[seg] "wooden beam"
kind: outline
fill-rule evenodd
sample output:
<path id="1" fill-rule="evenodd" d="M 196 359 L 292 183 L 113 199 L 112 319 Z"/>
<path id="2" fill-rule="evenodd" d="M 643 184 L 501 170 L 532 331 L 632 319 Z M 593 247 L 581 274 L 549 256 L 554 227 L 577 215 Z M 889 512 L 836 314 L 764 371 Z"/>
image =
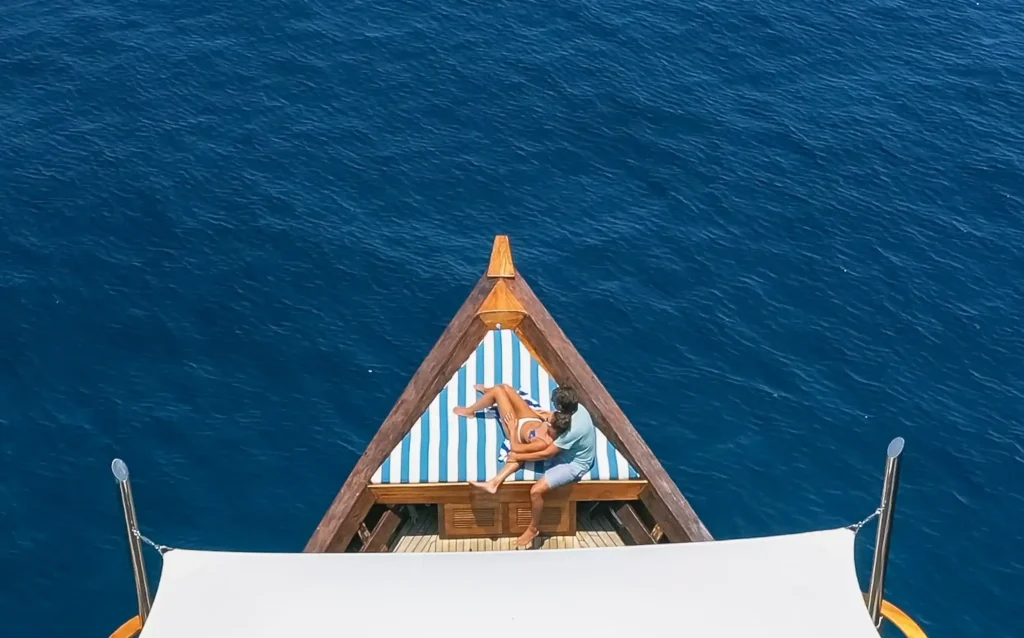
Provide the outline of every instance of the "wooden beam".
<path id="1" fill-rule="evenodd" d="M 487 272 L 487 277 L 492 278 L 514 278 L 516 273 L 509 240 L 508 236 L 504 235 L 496 236 L 493 244 L 491 256 Z"/>
<path id="2" fill-rule="evenodd" d="M 352 539 L 363 525 L 363 521 L 375 502 L 374 494 L 368 490 L 364 490 L 357 497 L 351 509 L 351 525 L 352 533 L 348 534 L 347 537 L 337 536 L 329 540 L 325 548 L 320 551 L 334 553 L 341 553 L 345 552 Z"/>
<path id="3" fill-rule="evenodd" d="M 395 513 L 392 509 L 387 509 L 360 550 L 360 552 L 369 553 L 378 553 L 387 551 L 388 545 L 392 537 L 398 529 L 403 521 L 402 517 Z"/>
<path id="4" fill-rule="evenodd" d="M 359 460 L 305 547 L 304 552 L 344 551 L 373 502 L 372 496 L 365 498 L 370 479 L 376 470 L 410 429 L 437 394 L 480 343 L 487 332 L 486 326 L 476 318 L 476 313 L 495 285 L 496 280 L 484 276 L 479 281 L 416 372 Z"/>
<path id="5" fill-rule="evenodd" d="M 523 306 L 527 314 L 518 329 L 519 334 L 560 383 L 574 386 L 598 427 L 651 485 L 641 497 L 651 513 L 662 526 L 670 541 L 677 542 L 713 540 L 711 535 L 656 457 L 594 373 L 522 277 L 509 280 L 509 289 Z"/>
<path id="6" fill-rule="evenodd" d="M 527 349 L 533 358 L 537 360 L 544 369 L 550 372 L 552 369 L 544 360 L 540 354 L 529 342 L 527 338 L 522 331 L 520 326 L 515 331 L 521 342 Z"/>
<path id="7" fill-rule="evenodd" d="M 613 510 L 613 514 L 625 533 L 630 537 L 635 544 L 655 544 L 655 541 L 646 528 L 633 507 L 628 503 L 624 503 Z"/>
<path id="8" fill-rule="evenodd" d="M 441 504 L 474 503 L 490 501 L 505 503 L 529 501 L 529 489 L 535 482 L 516 482 L 504 484 L 495 496 L 484 494 L 465 483 L 372 485 L 368 488 L 373 494 L 377 503 L 390 505 L 395 504 Z M 554 498 L 561 497 L 563 490 L 568 501 L 629 501 L 639 499 L 648 484 L 645 480 L 624 480 L 620 481 L 585 481 L 551 492 Z"/>

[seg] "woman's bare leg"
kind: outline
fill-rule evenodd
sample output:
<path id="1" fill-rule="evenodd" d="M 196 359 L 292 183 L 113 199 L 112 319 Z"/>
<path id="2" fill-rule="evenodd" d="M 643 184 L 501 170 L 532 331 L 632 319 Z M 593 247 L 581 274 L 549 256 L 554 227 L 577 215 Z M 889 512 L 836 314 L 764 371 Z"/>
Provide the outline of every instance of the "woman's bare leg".
<path id="1" fill-rule="evenodd" d="M 498 386 L 485 389 L 481 398 L 471 405 L 466 407 L 455 407 L 453 411 L 456 415 L 467 417 L 472 417 L 477 413 L 496 404 L 499 397 L 504 396 L 504 391 L 500 390 Z"/>
<path id="2" fill-rule="evenodd" d="M 515 389 L 505 384 L 500 384 L 489 388 L 482 384 L 475 384 L 474 389 L 483 395 L 479 401 L 464 409 L 467 411 L 471 410 L 478 411 L 494 405 L 494 401 L 489 398 L 489 393 L 495 390 L 500 390 L 508 397 L 510 404 L 517 419 L 532 417 L 538 417 L 537 413 L 519 394 Z M 472 416 L 472 414 L 460 414 L 460 416 Z M 457 410 L 463 410 L 461 407 Z"/>
<path id="3" fill-rule="evenodd" d="M 505 464 L 501 471 L 493 478 L 485 482 L 470 482 L 470 485 L 493 495 L 504 481 L 515 473 L 520 468 L 521 464 L 517 462 L 514 462 Z"/>
<path id="4" fill-rule="evenodd" d="M 515 390 L 506 385 L 500 385 L 489 388 L 479 385 L 474 386 L 477 391 L 483 393 L 482 397 L 472 405 L 465 408 L 454 408 L 454 414 L 465 417 L 472 417 L 479 411 L 497 405 L 505 435 L 511 441 L 522 443 L 519 437 L 519 418 L 536 417 L 536 414 Z M 471 482 L 472 486 L 485 491 L 491 494 L 495 494 L 498 488 L 505 480 L 519 469 L 520 463 L 510 463 L 505 465 L 497 475 L 488 481 L 484 482 Z"/>
<path id="5" fill-rule="evenodd" d="M 503 428 L 507 437 L 510 441 L 519 439 L 513 439 L 513 432 L 518 437 L 516 413 L 508 396 L 501 386 L 495 386 L 487 390 L 479 400 L 470 406 L 464 408 L 460 407 L 453 408 L 453 413 L 459 416 L 471 418 L 478 412 L 497 404 Z"/>
<path id="6" fill-rule="evenodd" d="M 503 388 L 507 396 L 516 415 L 517 420 L 524 418 L 539 418 L 538 414 L 523 398 L 514 388 L 506 385 L 496 386 Z"/>

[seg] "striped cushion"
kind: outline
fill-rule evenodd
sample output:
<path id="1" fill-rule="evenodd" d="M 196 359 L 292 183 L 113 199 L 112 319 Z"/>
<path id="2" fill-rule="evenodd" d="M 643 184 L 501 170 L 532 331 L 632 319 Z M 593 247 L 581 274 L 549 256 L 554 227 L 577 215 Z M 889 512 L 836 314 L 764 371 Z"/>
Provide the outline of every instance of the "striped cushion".
<path id="1" fill-rule="evenodd" d="M 505 437 L 499 421 L 486 413 L 474 418 L 457 417 L 452 412 L 453 407 L 471 405 L 479 396 L 472 387 L 479 382 L 487 386 L 504 383 L 527 392 L 538 400 L 543 410 L 550 410 L 550 393 L 558 385 L 511 330 L 495 330 L 488 333 L 475 351 L 454 375 L 417 422 L 372 477 L 372 484 L 441 483 L 485 480 L 496 475 L 499 467 L 498 450 Z M 583 480 L 605 480 L 636 479 L 640 476 L 598 429 L 597 436 L 597 460 L 591 471 Z M 509 481 L 535 480 L 545 469 L 544 463 L 527 463 Z"/>

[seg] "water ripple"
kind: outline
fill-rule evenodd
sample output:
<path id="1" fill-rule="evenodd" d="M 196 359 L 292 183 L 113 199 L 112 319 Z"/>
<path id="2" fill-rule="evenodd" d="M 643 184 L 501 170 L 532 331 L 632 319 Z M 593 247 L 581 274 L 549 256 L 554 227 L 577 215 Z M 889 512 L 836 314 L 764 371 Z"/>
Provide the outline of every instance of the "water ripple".
<path id="1" fill-rule="evenodd" d="M 0 612 L 16 635 L 33 631 L 103 634 L 130 614 L 132 591 L 107 463 L 120 455 L 132 465 L 143 525 L 160 541 L 179 546 L 298 550 L 405 384 L 482 269 L 493 233 L 510 232 L 521 268 L 719 538 L 797 530 L 858 521 L 877 501 L 882 447 L 895 434 L 907 437 L 908 452 L 888 595 L 937 635 L 1020 634 L 1013 590 L 1023 560 L 1024 370 L 1020 359 L 1024 285 L 1024 123 L 1024 14 L 1016 4 L 873 1 L 861 4 L 755 0 L 440 3 L 294 0 L 76 3 L 8 2 L 0 11 L 0 463 L 0 573 L 17 575 L 0 597 Z M 70 591 L 63 615 L 50 614 L 55 590 Z"/>

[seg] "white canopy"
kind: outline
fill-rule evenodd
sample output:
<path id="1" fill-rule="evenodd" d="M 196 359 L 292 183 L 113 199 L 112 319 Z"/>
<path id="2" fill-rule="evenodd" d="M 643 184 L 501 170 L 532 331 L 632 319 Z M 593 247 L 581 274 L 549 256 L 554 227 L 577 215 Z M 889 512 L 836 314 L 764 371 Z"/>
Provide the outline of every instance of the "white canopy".
<path id="1" fill-rule="evenodd" d="M 386 638 L 457 638 L 553 636 L 563 638 L 619 638 L 667 635 L 742 638 L 879 638 L 865 607 L 854 566 L 854 533 L 845 529 L 744 540 L 595 549 L 414 554 L 284 554 L 173 550 L 167 553 L 155 603 L 141 638 L 299 638 L 331 636 Z"/>

